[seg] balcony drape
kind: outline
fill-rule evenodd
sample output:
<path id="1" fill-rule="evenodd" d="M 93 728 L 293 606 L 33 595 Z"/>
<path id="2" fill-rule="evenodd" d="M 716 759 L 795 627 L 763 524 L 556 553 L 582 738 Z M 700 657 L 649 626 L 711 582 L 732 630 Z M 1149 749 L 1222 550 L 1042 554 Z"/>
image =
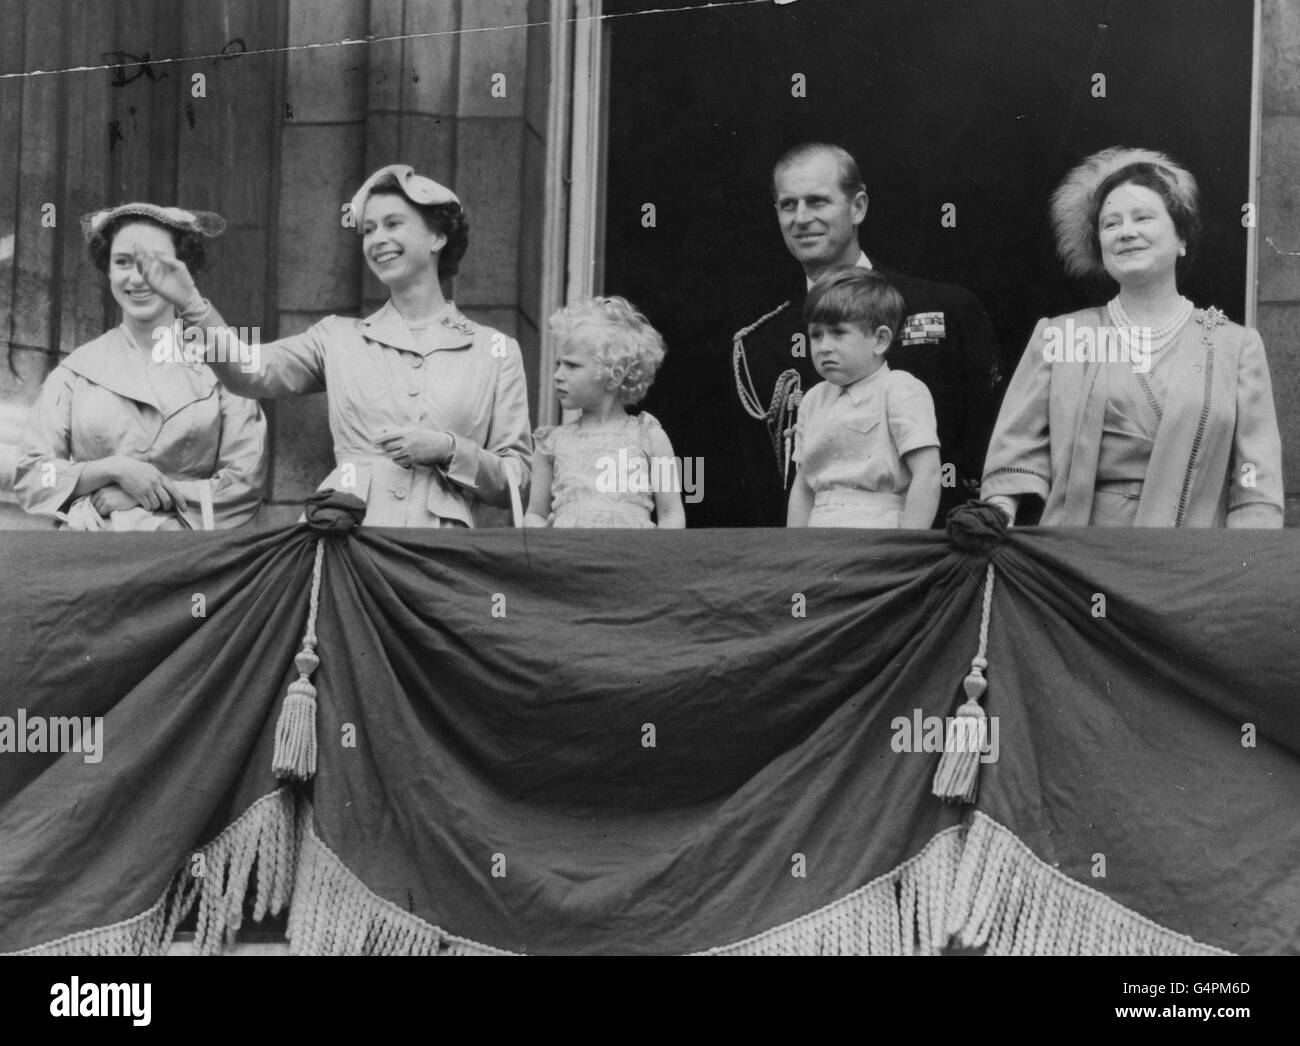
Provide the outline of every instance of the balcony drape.
<path id="1" fill-rule="evenodd" d="M 361 531 L 323 537 L 303 526 L 274 531 L 170 535 L 8 534 L 0 545 L 6 592 L 0 624 L 0 951 L 129 952 L 163 948 L 181 913 L 199 904 L 199 947 L 217 951 L 244 917 L 288 906 L 290 945 L 297 952 L 441 953 L 934 952 L 953 941 L 1005 952 L 1300 952 L 1300 642 L 1300 539 L 1293 532 L 1017 530 L 988 554 L 957 551 L 940 534 L 836 531 Z M 943 804 L 931 794 L 936 731 L 953 711 L 978 640 L 985 567 L 995 565 L 988 653 L 990 740 L 974 808 Z M 309 784 L 285 785 L 270 774 L 276 722 L 303 634 L 316 540 L 326 541 L 317 629 L 317 768 Z M 4 751 L 4 722 L 22 716 L 104 716 L 102 756 Z"/>

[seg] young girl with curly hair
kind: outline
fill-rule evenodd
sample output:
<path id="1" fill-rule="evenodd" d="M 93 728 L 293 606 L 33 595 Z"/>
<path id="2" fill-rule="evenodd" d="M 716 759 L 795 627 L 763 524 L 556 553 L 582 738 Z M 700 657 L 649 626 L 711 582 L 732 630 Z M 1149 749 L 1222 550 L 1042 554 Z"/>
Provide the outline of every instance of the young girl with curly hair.
<path id="1" fill-rule="evenodd" d="M 552 317 L 549 326 L 560 342 L 554 382 L 562 406 L 581 412 L 577 419 L 561 426 L 540 428 L 534 435 L 535 452 L 530 504 L 525 523 L 530 526 L 651 528 L 653 511 L 659 528 L 685 527 L 679 465 L 665 431 L 648 412 L 630 416 L 627 407 L 643 399 L 666 352 L 662 338 L 641 313 L 623 297 L 603 297 L 567 306 Z"/>

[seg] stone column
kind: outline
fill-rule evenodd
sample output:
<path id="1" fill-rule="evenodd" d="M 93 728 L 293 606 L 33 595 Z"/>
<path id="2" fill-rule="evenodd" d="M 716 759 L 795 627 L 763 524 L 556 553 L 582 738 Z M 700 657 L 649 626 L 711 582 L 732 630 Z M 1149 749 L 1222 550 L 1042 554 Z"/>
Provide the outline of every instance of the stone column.
<path id="1" fill-rule="evenodd" d="M 326 314 L 356 314 L 361 307 L 360 282 L 363 267 L 357 234 L 342 224 L 342 208 L 365 176 L 367 83 L 373 66 L 369 45 L 359 44 L 290 50 L 287 59 L 285 109 L 280 121 L 280 166 L 277 273 L 279 337 L 300 333 Z M 269 503 L 262 516 L 267 523 L 287 523 L 297 519 L 304 499 L 332 468 L 333 455 L 324 394 L 277 401 L 270 406 L 272 459 Z M 324 44 L 363 39 L 370 31 L 367 0 L 289 0 L 287 45 Z"/>
<path id="2" fill-rule="evenodd" d="M 1282 434 L 1289 526 L 1300 526 L 1300 6 L 1292 0 L 1262 0 L 1262 137 L 1260 153 L 1260 173 L 1257 323 L 1267 351 Z"/>

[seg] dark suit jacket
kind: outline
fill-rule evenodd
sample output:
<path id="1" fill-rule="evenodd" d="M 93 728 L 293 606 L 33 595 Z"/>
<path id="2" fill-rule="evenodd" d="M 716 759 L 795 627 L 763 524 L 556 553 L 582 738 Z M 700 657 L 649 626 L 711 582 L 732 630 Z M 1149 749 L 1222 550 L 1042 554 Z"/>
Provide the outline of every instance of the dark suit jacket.
<path id="1" fill-rule="evenodd" d="M 891 368 L 911 373 L 925 383 L 934 400 L 942 462 L 955 465 L 956 486 L 942 488 L 940 506 L 934 526 L 943 527 L 948 510 L 977 494 L 1000 393 L 997 369 L 998 342 L 979 300 L 962 287 L 903 275 L 878 267 L 902 295 L 906 306 L 905 320 L 886 358 Z M 730 406 L 739 472 L 723 514 L 713 505 L 710 521 L 717 525 L 784 526 L 787 500 L 781 469 L 765 424 L 748 416 L 734 390 Z M 812 363 L 802 315 L 807 283 L 801 275 L 791 290 L 790 305 L 742 338 L 750 375 L 765 410 L 770 404 L 777 377 L 787 369 L 798 371 L 805 391 L 821 380 Z M 795 358 L 791 351 L 797 335 L 804 334 L 804 356 Z"/>

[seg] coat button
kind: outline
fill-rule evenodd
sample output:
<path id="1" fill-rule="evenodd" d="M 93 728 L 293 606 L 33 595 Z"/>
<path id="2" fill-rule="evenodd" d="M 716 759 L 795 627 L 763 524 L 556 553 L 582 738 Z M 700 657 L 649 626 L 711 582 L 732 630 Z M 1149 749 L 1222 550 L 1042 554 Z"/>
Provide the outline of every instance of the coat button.
<path id="1" fill-rule="evenodd" d="M 410 366 L 418 369 L 424 365 L 424 358 L 421 356 L 417 356 L 408 354 L 407 357 Z"/>
<path id="2" fill-rule="evenodd" d="M 392 490 L 393 495 L 396 499 L 401 500 L 405 498 L 407 493 L 406 488 L 402 487 L 399 487 Z"/>

